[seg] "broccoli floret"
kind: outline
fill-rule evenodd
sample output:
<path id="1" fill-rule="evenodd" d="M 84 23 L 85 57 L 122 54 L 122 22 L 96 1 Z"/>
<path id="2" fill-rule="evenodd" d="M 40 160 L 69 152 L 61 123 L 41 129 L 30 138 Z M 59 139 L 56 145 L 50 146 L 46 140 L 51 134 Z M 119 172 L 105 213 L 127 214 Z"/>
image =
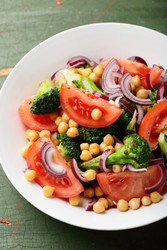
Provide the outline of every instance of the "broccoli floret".
<path id="1" fill-rule="evenodd" d="M 73 158 L 77 160 L 75 161 L 79 161 L 80 159 L 81 152 L 80 147 L 80 140 L 79 142 L 78 137 L 73 138 L 69 137 L 66 133 L 61 133 L 63 134 L 57 134 L 57 138 L 60 142 L 60 146 L 59 144 L 58 149 L 60 149 L 60 153 L 62 153 L 63 157 L 66 159 L 70 160 L 70 158 Z"/>
<path id="2" fill-rule="evenodd" d="M 120 117 L 112 124 L 106 127 L 102 128 L 98 128 L 80 127 L 78 129 L 79 133 L 79 137 L 85 142 L 91 143 L 95 142 L 96 143 L 101 143 L 103 140 L 104 136 L 105 136 L 108 134 L 114 135 L 120 139 L 124 139 L 123 138 L 125 135 L 126 130 L 127 126 L 131 120 L 132 119 L 132 115 L 126 108 L 122 107 L 123 112 L 122 113 Z"/>
<path id="3" fill-rule="evenodd" d="M 151 151 L 149 146 L 146 140 L 142 137 L 137 134 L 132 134 L 130 135 L 125 137 L 124 140 L 124 146 L 114 153 L 109 155 L 107 158 L 106 162 L 106 166 L 108 166 L 114 164 L 125 164 L 129 163 L 133 165 L 135 169 L 136 168 L 146 168 L 148 165 L 150 161 L 151 155 Z M 97 157 L 92 159 L 92 160 L 85 162 L 81 164 L 81 167 L 88 169 L 93 168 L 99 168 L 99 163 L 101 155 Z"/>
<path id="4" fill-rule="evenodd" d="M 167 167 L 167 131 L 164 131 L 160 133 L 158 140 L 161 153 L 162 157 L 163 157 L 165 162 L 165 166 Z"/>
<path id="5" fill-rule="evenodd" d="M 59 93 L 59 88 L 52 88 L 52 85 L 50 81 L 48 80 L 47 80 L 43 82 L 39 86 L 37 94 L 34 98 L 31 106 L 30 111 L 32 114 L 36 114 L 38 115 L 42 114 L 42 115 L 50 113 L 54 111 L 60 106 Z"/>
<path id="6" fill-rule="evenodd" d="M 157 104 L 157 100 L 156 99 L 158 88 L 154 88 L 149 96 L 149 98 L 152 102 L 154 104 L 147 106 L 147 112 L 154 106 Z"/>

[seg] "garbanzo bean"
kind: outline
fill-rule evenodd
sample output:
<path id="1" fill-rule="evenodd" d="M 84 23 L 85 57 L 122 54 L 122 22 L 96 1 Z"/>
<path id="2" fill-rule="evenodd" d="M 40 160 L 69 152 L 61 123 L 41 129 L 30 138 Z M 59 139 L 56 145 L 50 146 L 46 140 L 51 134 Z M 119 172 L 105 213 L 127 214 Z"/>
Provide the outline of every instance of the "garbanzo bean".
<path id="1" fill-rule="evenodd" d="M 122 165 L 120 164 L 113 164 L 112 167 L 113 172 L 116 173 L 123 171 L 122 170 Z"/>
<path id="2" fill-rule="evenodd" d="M 104 207 L 103 203 L 100 202 L 98 201 L 94 203 L 93 207 L 93 211 L 96 213 L 103 213 L 105 211 L 105 207 Z"/>
<path id="3" fill-rule="evenodd" d="M 103 152 L 104 152 L 104 148 L 107 146 L 106 143 L 102 142 L 100 145 L 100 151 Z"/>
<path id="4" fill-rule="evenodd" d="M 27 153 L 29 148 L 34 142 L 33 141 L 29 141 L 26 145 L 22 147 L 21 151 L 21 155 L 25 158 L 27 157 Z"/>
<path id="5" fill-rule="evenodd" d="M 138 209 L 140 206 L 140 198 L 132 198 L 129 202 L 130 209 L 131 208 L 134 210 Z"/>
<path id="6" fill-rule="evenodd" d="M 62 121 L 66 122 L 67 123 L 68 123 L 70 119 L 66 113 L 64 112 L 63 111 L 62 117 Z"/>
<path id="7" fill-rule="evenodd" d="M 84 197 L 89 198 L 93 198 L 95 193 L 94 190 L 94 188 L 92 187 L 87 187 L 89 188 L 85 188 L 84 193 Z"/>
<path id="8" fill-rule="evenodd" d="M 35 170 L 29 169 L 28 168 L 25 172 L 25 178 L 29 181 L 33 181 L 35 179 L 36 175 L 36 174 Z"/>
<path id="9" fill-rule="evenodd" d="M 85 150 L 89 150 L 89 144 L 87 143 L 84 143 L 80 144 L 80 147 L 81 151 Z"/>
<path id="10" fill-rule="evenodd" d="M 26 138 L 30 141 L 36 141 L 39 137 L 39 135 L 37 131 L 30 129 L 26 130 L 26 134 L 25 132 Z"/>
<path id="11" fill-rule="evenodd" d="M 55 120 L 55 124 L 58 126 L 62 121 L 62 117 L 60 116 L 58 116 Z"/>
<path id="12" fill-rule="evenodd" d="M 74 121 L 71 119 L 69 121 L 69 127 L 73 127 L 78 128 L 79 124 Z"/>
<path id="13" fill-rule="evenodd" d="M 89 147 L 89 150 L 93 156 L 94 154 L 95 156 L 100 154 L 100 146 L 96 143 L 91 143 Z"/>
<path id="14" fill-rule="evenodd" d="M 91 68 L 86 68 L 84 69 L 83 69 L 81 73 L 84 77 L 88 77 L 92 72 Z"/>
<path id="15" fill-rule="evenodd" d="M 147 206 L 151 204 L 151 200 L 149 196 L 143 196 L 141 200 L 142 204 L 145 206 Z"/>
<path id="16" fill-rule="evenodd" d="M 52 196 L 54 191 L 54 187 L 52 187 L 48 185 L 47 185 L 45 186 L 44 186 L 42 190 L 44 195 L 47 197 L 48 197 Z"/>
<path id="17" fill-rule="evenodd" d="M 63 133 L 67 132 L 67 131 L 69 127 L 67 123 L 63 121 L 59 123 L 61 124 L 58 125 L 58 131 L 59 133 Z"/>
<path id="18" fill-rule="evenodd" d="M 92 72 L 89 76 L 93 82 L 96 82 L 94 83 L 98 82 L 99 78 L 99 77 L 96 73 Z"/>
<path id="19" fill-rule="evenodd" d="M 116 152 L 118 150 L 125 145 L 121 144 L 123 143 L 120 143 L 116 142 L 115 147 L 114 148 Z"/>
<path id="20" fill-rule="evenodd" d="M 87 161 L 92 159 L 92 155 L 90 151 L 88 150 L 83 150 L 80 156 L 80 159 L 83 161 Z"/>
<path id="21" fill-rule="evenodd" d="M 68 136 L 73 138 L 79 136 L 79 133 L 77 128 L 70 128 L 67 130 L 67 134 Z"/>
<path id="22" fill-rule="evenodd" d="M 158 203 L 162 198 L 162 197 L 159 193 L 155 191 L 156 192 L 152 192 L 150 195 L 151 201 L 154 203 Z"/>
<path id="23" fill-rule="evenodd" d="M 95 120 L 99 120 L 101 118 L 102 114 L 101 110 L 100 110 L 96 108 L 92 110 L 91 115 L 92 119 Z"/>
<path id="24" fill-rule="evenodd" d="M 98 196 L 98 197 L 103 195 L 104 194 L 101 188 L 99 187 L 101 186 L 96 186 L 95 189 L 95 195 Z"/>
<path id="25" fill-rule="evenodd" d="M 122 199 L 120 199 L 117 204 L 117 208 L 121 211 L 123 212 L 128 210 L 128 202 L 126 200 Z"/>
<path id="26" fill-rule="evenodd" d="M 108 134 L 103 138 L 103 142 L 108 146 L 109 145 L 113 145 L 114 144 L 114 140 L 113 136 L 112 136 L 109 134 Z"/>
<path id="27" fill-rule="evenodd" d="M 106 210 L 108 207 L 108 202 L 106 198 L 102 197 L 97 200 L 102 203 L 104 206 Z"/>
<path id="28" fill-rule="evenodd" d="M 93 71 L 97 76 L 101 77 L 103 72 L 103 69 L 101 65 L 97 65 L 93 70 Z"/>
<path id="29" fill-rule="evenodd" d="M 91 169 L 90 169 L 86 171 L 85 171 L 83 175 L 83 177 L 89 181 L 91 181 L 95 179 L 96 178 L 96 174 L 95 170 Z"/>
<path id="30" fill-rule="evenodd" d="M 45 136 L 50 138 L 51 136 L 51 134 L 49 130 L 42 130 L 39 134 L 40 137 L 45 137 Z"/>
<path id="31" fill-rule="evenodd" d="M 71 197 L 69 199 L 69 203 L 73 206 L 78 206 L 80 202 L 80 197 L 78 194 L 77 196 Z"/>
<path id="32" fill-rule="evenodd" d="M 146 99 L 148 97 L 149 93 L 149 91 L 145 89 L 139 89 L 136 94 L 136 97 L 143 99 Z"/>

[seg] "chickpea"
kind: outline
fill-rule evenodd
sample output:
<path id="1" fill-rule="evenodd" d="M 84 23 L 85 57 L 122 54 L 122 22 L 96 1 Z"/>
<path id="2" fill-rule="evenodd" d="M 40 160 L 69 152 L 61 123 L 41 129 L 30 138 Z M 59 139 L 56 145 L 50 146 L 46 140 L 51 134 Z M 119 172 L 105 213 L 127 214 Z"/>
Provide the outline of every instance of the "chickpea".
<path id="1" fill-rule="evenodd" d="M 138 209 L 140 206 L 140 198 L 132 198 L 129 202 L 129 206 L 134 210 Z"/>
<path id="2" fill-rule="evenodd" d="M 34 142 L 33 141 L 29 141 L 26 145 L 22 147 L 21 151 L 21 155 L 25 158 L 27 157 L 27 153 L 29 148 Z"/>
<path id="3" fill-rule="evenodd" d="M 89 198 L 93 198 L 95 193 L 94 190 L 94 188 L 92 187 L 87 187 L 89 188 L 85 188 L 84 193 L 84 197 Z"/>
<path id="4" fill-rule="evenodd" d="M 117 208 L 121 211 L 123 212 L 128 210 L 128 202 L 126 200 L 122 199 L 120 199 L 117 204 Z"/>
<path id="5" fill-rule="evenodd" d="M 92 110 L 91 115 L 92 119 L 95 120 L 99 120 L 101 118 L 102 114 L 101 110 L 100 110 L 96 108 Z"/>
<path id="6" fill-rule="evenodd" d="M 114 147 L 111 145 L 107 146 L 104 148 L 104 151 L 108 150 L 106 149 L 110 149 L 112 154 L 113 152 L 114 154 L 115 150 Z"/>
<path id="7" fill-rule="evenodd" d="M 154 203 L 158 203 L 162 198 L 162 197 L 159 193 L 155 191 L 156 192 L 152 192 L 150 196 L 152 202 Z"/>
<path id="8" fill-rule="evenodd" d="M 96 178 L 96 174 L 95 170 L 90 169 L 86 171 L 85 171 L 83 175 L 83 177 L 89 181 L 91 181 L 95 179 Z"/>
<path id="9" fill-rule="evenodd" d="M 59 125 L 62 121 L 62 117 L 60 116 L 59 116 L 55 119 L 55 123 L 58 127 Z"/>
<path id="10" fill-rule="evenodd" d="M 84 77 L 88 77 L 92 72 L 92 69 L 90 68 L 87 68 L 83 69 L 81 73 Z"/>
<path id="11" fill-rule="evenodd" d="M 146 196 L 143 196 L 141 201 L 144 206 L 147 206 L 151 204 L 151 200 L 150 197 Z"/>
<path id="12" fill-rule="evenodd" d="M 92 159 L 92 155 L 91 155 L 90 151 L 86 150 L 83 150 L 80 156 L 80 159 L 83 161 L 87 161 Z"/>
<path id="13" fill-rule="evenodd" d="M 92 143 L 91 145 L 90 143 L 89 150 L 90 151 L 92 155 L 99 155 L 100 153 L 100 146 L 96 143 Z"/>
<path id="14" fill-rule="evenodd" d="M 113 164 L 112 167 L 113 172 L 116 173 L 123 171 L 122 170 L 122 165 L 120 164 Z"/>
<path id="15" fill-rule="evenodd" d="M 62 120 L 63 121 L 65 122 L 68 123 L 70 119 L 66 113 L 64 112 L 63 111 Z"/>
<path id="16" fill-rule="evenodd" d="M 117 141 L 114 148 L 116 152 L 117 151 L 124 146 L 122 143 L 119 143 Z"/>
<path id="17" fill-rule="evenodd" d="M 54 121 L 55 121 L 58 116 L 58 113 L 56 112 L 52 112 L 50 115 L 50 119 Z"/>
<path id="18" fill-rule="evenodd" d="M 45 137 L 45 136 L 50 138 L 51 136 L 51 134 L 49 130 L 42 130 L 39 135 L 41 137 Z"/>
<path id="19" fill-rule="evenodd" d="M 149 94 L 148 90 L 144 89 L 139 89 L 136 94 L 136 97 L 143 99 L 146 99 L 147 98 Z"/>
<path id="20" fill-rule="evenodd" d="M 71 127 L 78 128 L 79 124 L 74 121 L 71 119 L 69 121 L 69 125 L 70 129 Z"/>
<path id="21" fill-rule="evenodd" d="M 98 196 L 102 196 L 104 194 L 101 188 L 99 187 L 101 186 L 96 186 L 95 189 L 95 195 Z"/>
<path id="22" fill-rule="evenodd" d="M 99 77 L 96 73 L 92 72 L 89 76 L 92 81 L 96 83 L 97 81 L 98 83 Z"/>
<path id="23" fill-rule="evenodd" d="M 131 89 L 133 92 L 135 89 L 135 84 L 134 86 L 133 82 L 130 83 Z"/>
<path id="24" fill-rule="evenodd" d="M 103 152 L 104 152 L 104 148 L 107 146 L 106 143 L 102 142 L 100 145 L 100 151 Z"/>
<path id="25" fill-rule="evenodd" d="M 26 137 L 29 141 L 36 141 L 39 137 L 39 136 L 38 132 L 34 130 L 29 129 L 25 131 L 27 132 L 25 133 Z"/>
<path id="26" fill-rule="evenodd" d="M 42 190 L 43 190 L 43 194 L 47 197 L 48 197 L 52 196 L 54 191 L 54 187 L 52 187 L 48 185 L 44 186 Z"/>
<path id="27" fill-rule="evenodd" d="M 28 169 L 27 169 L 25 173 L 25 178 L 29 181 L 33 181 L 34 180 L 36 176 L 36 172 L 34 170 Z"/>
<path id="28" fill-rule="evenodd" d="M 60 142 L 59 141 L 56 137 L 53 141 L 52 139 L 52 141 L 55 146 L 58 146 Z"/>
<path id="29" fill-rule="evenodd" d="M 93 211 L 96 213 L 103 213 L 105 211 L 105 207 L 104 207 L 103 203 L 100 202 L 98 201 L 94 203 L 93 207 Z"/>
<path id="30" fill-rule="evenodd" d="M 63 121 L 59 123 L 61 124 L 58 125 L 58 131 L 59 133 L 63 133 L 67 132 L 67 131 L 69 127 L 67 123 Z"/>
<path id="31" fill-rule="evenodd" d="M 136 87 L 134 91 L 135 95 L 140 89 L 144 89 L 144 87 L 143 86 L 138 86 L 140 87 Z"/>
<path id="32" fill-rule="evenodd" d="M 97 200 L 102 203 L 104 206 L 106 210 L 108 207 L 108 200 L 105 198 L 102 197 Z"/>
<path id="33" fill-rule="evenodd" d="M 67 134 L 68 136 L 73 138 L 79 136 L 79 133 L 77 128 L 70 128 L 67 130 Z"/>
<path id="34" fill-rule="evenodd" d="M 134 85 L 136 87 L 134 88 L 139 87 L 140 87 L 141 83 L 140 77 L 137 75 L 133 77 L 132 78 L 130 83 Z"/>
<path id="35" fill-rule="evenodd" d="M 109 145 L 113 145 L 114 144 L 114 140 L 113 136 L 112 136 L 109 134 L 108 134 L 103 138 L 103 142 L 108 146 Z"/>
<path id="36" fill-rule="evenodd" d="M 101 65 L 97 65 L 93 70 L 93 71 L 97 76 L 101 77 L 103 73 L 103 69 Z"/>
<path id="37" fill-rule="evenodd" d="M 114 205 L 113 201 L 109 198 L 108 197 L 106 198 L 108 202 L 108 207 L 110 207 L 114 206 Z"/>
<path id="38" fill-rule="evenodd" d="M 73 206 L 78 206 L 80 202 L 80 197 L 78 194 L 77 196 L 71 197 L 69 199 L 69 203 Z"/>
<path id="39" fill-rule="evenodd" d="M 85 150 L 89 150 L 89 144 L 87 143 L 84 143 L 80 144 L 80 147 L 81 151 Z"/>

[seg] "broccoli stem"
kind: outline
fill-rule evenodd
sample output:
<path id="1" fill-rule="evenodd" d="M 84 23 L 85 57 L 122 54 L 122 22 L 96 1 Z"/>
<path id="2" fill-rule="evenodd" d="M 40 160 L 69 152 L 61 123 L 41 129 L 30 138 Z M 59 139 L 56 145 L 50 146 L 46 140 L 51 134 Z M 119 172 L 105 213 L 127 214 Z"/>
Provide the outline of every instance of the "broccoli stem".
<path id="1" fill-rule="evenodd" d="M 139 168 L 141 166 L 133 159 L 132 158 L 132 153 L 127 152 L 127 150 L 125 146 L 124 146 L 118 150 L 114 153 L 109 155 L 106 160 L 106 166 L 109 166 L 113 164 L 124 164 L 131 163 L 135 168 Z M 99 164 L 101 155 L 97 157 L 92 159 L 92 160 L 85 162 L 81 164 L 81 167 L 88 169 L 94 169 L 99 168 Z"/>
<path id="2" fill-rule="evenodd" d="M 159 144 L 161 152 L 162 158 L 163 156 L 166 160 L 167 158 L 167 130 L 162 132 L 161 132 L 158 139 Z"/>

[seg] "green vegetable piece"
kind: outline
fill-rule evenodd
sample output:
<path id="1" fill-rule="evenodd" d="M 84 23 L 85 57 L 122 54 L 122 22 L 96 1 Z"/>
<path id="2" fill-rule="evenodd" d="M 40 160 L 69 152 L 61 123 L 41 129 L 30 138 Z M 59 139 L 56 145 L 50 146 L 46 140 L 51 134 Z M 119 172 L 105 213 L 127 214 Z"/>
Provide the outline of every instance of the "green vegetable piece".
<path id="1" fill-rule="evenodd" d="M 158 141 L 162 157 L 163 157 L 165 161 L 165 165 L 167 166 L 167 130 L 162 132 L 161 132 L 159 136 Z"/>
<path id="2" fill-rule="evenodd" d="M 48 80 L 45 81 L 41 83 L 37 93 L 37 95 L 33 100 L 30 110 L 31 113 L 34 114 L 41 115 L 39 114 L 45 115 L 43 114 L 48 114 L 54 111 L 60 106 L 59 93 L 59 89 L 57 88 L 52 88 L 51 82 Z"/>
<path id="3" fill-rule="evenodd" d="M 114 153 L 109 155 L 106 160 L 106 166 L 108 166 L 114 164 L 125 164 L 129 163 L 133 165 L 135 169 L 142 168 L 146 168 L 148 165 L 150 161 L 151 157 L 151 151 L 149 146 L 146 140 L 142 137 L 137 134 L 133 134 L 126 136 L 124 139 L 124 146 Z M 82 163 L 80 166 L 87 169 L 94 169 L 99 168 L 99 163 L 101 155 L 97 157 L 92 159 L 92 160 Z"/>
<path id="4" fill-rule="evenodd" d="M 68 161 L 73 158 L 77 160 L 75 161 L 80 161 L 81 150 L 80 149 L 80 141 L 77 137 L 73 138 L 69 137 L 66 133 L 62 133 L 57 135 L 57 139 L 60 141 L 60 145 L 57 147 L 60 152 L 64 158 Z"/>
<path id="5" fill-rule="evenodd" d="M 147 112 L 154 106 L 157 104 L 157 100 L 156 99 L 158 88 L 154 88 L 151 92 L 150 96 L 149 94 L 149 99 L 151 100 L 153 104 L 149 106 L 145 107 L 147 108 Z"/>

